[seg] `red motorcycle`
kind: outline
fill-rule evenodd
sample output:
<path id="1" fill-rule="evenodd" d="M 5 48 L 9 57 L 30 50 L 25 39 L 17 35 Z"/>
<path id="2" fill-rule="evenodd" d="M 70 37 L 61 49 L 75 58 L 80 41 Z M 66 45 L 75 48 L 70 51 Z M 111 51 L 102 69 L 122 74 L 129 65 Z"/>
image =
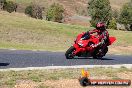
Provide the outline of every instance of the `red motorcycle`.
<path id="1" fill-rule="evenodd" d="M 92 57 L 97 59 L 101 59 L 104 55 L 105 56 L 108 51 L 108 46 L 112 44 L 116 39 L 115 37 L 110 37 L 106 40 L 108 41 L 104 41 L 107 43 L 104 44 L 93 48 L 92 46 L 99 43 L 99 35 L 95 34 L 89 34 L 91 33 L 86 34 L 84 31 L 83 33 L 79 34 L 74 42 L 76 42 L 72 45 L 74 46 L 72 46 L 66 51 L 65 55 L 67 59 L 71 59 L 77 57 L 75 56 L 80 57 Z"/>

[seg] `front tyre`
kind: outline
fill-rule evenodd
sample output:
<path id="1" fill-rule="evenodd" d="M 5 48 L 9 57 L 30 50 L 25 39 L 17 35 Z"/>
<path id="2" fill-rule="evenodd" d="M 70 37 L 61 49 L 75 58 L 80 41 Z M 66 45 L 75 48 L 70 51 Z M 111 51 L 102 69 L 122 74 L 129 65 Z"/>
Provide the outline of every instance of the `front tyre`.
<path id="1" fill-rule="evenodd" d="M 70 59 L 74 58 L 73 52 L 74 52 L 75 50 L 74 46 L 71 46 L 66 52 L 65 54 L 66 58 L 66 59 Z"/>

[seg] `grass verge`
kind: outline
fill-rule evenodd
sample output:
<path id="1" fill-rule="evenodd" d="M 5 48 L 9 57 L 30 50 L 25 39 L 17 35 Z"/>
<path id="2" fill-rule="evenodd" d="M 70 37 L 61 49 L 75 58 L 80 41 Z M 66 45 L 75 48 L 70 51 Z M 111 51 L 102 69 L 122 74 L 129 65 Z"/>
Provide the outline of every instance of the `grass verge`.
<path id="1" fill-rule="evenodd" d="M 6 88 L 13 88 L 15 85 L 20 86 L 20 84 L 21 82 L 24 86 L 24 83 L 28 85 L 30 85 L 27 83 L 33 83 L 31 84 L 37 86 L 37 88 L 51 88 L 51 85 L 46 86 L 46 85 L 44 86 L 43 84 L 48 81 L 52 81 L 67 80 L 65 79 L 70 80 L 77 80 L 81 75 L 81 69 L 59 69 L 57 70 L 36 70 L 20 71 L 6 71 L 2 72 L 1 70 L 0 75 L 0 87 L 3 88 L 3 87 Z M 94 79 L 98 78 L 96 79 L 128 79 L 132 80 L 132 76 L 131 78 L 132 73 L 132 69 L 128 69 L 124 67 L 119 68 L 91 68 L 87 68 L 87 70 L 88 70 L 90 74 L 90 78 Z M 32 86 L 31 88 L 33 88 Z M 126 75 L 123 75 L 124 74 Z"/>

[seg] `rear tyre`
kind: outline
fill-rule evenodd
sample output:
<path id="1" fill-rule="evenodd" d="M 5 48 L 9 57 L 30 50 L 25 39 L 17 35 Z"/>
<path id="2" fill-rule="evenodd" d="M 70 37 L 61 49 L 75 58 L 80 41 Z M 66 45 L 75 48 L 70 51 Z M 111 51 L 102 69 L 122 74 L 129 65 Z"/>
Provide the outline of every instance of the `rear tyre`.
<path id="1" fill-rule="evenodd" d="M 100 56 L 99 49 L 96 49 L 93 53 L 92 57 L 93 55 L 93 59 L 102 59 L 103 56 L 101 54 Z"/>
<path id="2" fill-rule="evenodd" d="M 104 50 L 104 57 L 108 51 L 108 47 L 107 46 Z"/>
<path id="3" fill-rule="evenodd" d="M 68 59 L 73 59 L 74 57 L 73 53 L 75 50 L 74 46 L 72 46 L 66 51 L 65 55 L 67 60 Z"/>
<path id="4" fill-rule="evenodd" d="M 93 55 L 93 58 L 96 59 L 102 59 L 104 57 L 100 55 Z"/>
<path id="5" fill-rule="evenodd" d="M 99 52 L 100 49 L 97 49 L 93 54 L 93 58 L 96 59 L 102 59 L 103 57 L 104 56 L 105 56 L 108 51 L 108 47 L 106 47 L 100 54 L 100 50 Z"/>

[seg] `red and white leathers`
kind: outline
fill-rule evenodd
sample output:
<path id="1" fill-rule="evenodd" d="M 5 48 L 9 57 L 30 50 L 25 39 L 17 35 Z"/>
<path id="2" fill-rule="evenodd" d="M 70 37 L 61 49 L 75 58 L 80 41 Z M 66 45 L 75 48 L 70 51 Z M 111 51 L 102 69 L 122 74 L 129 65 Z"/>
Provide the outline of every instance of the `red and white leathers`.
<path id="1" fill-rule="evenodd" d="M 98 44 L 91 46 L 93 47 L 97 47 L 97 46 L 105 44 L 105 43 L 109 41 L 107 41 L 109 37 L 109 34 L 107 30 L 99 30 L 95 29 L 91 31 L 89 31 L 90 34 L 97 33 L 98 37 L 100 42 Z"/>

